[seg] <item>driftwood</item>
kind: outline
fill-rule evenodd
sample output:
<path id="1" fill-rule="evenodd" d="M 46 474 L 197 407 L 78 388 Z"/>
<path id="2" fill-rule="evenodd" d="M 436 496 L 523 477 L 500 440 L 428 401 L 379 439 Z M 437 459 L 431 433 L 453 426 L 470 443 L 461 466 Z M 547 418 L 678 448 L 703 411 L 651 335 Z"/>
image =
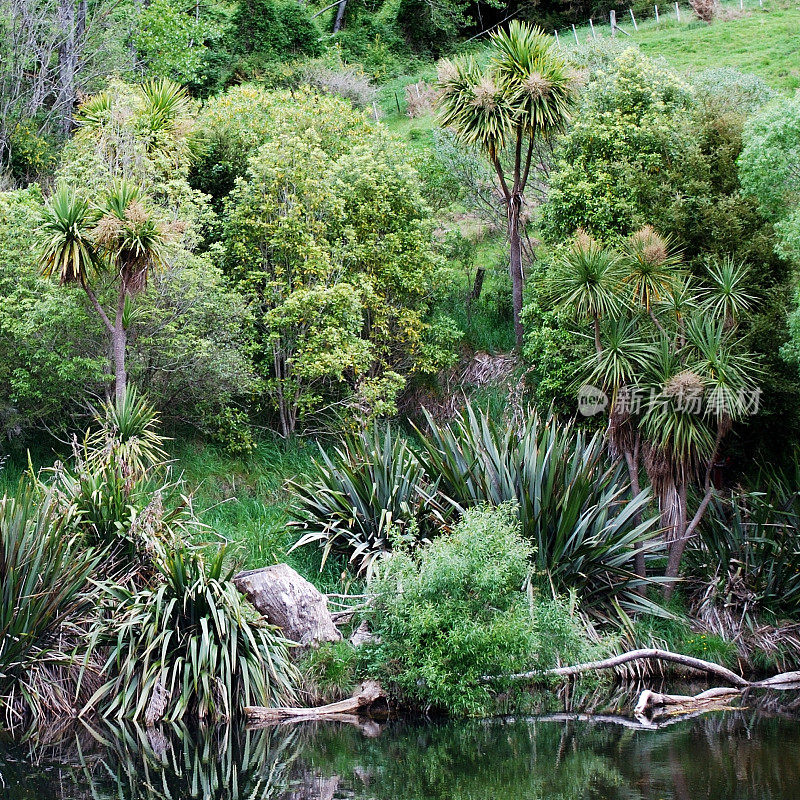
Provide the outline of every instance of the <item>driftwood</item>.
<path id="1" fill-rule="evenodd" d="M 639 649 L 598 661 L 540 671 L 533 671 L 506 676 L 484 676 L 484 682 L 489 682 L 503 678 L 513 680 L 536 680 L 553 676 L 562 677 L 569 677 L 591 671 L 611 669 L 636 660 L 659 660 L 673 663 L 720 677 L 738 686 L 745 687 L 754 685 L 735 673 L 718 664 L 660 649 Z M 795 676 L 794 680 L 800 679 L 800 673 L 786 673 Z"/>
<path id="2" fill-rule="evenodd" d="M 679 716 L 684 718 L 708 711 L 727 707 L 730 701 L 749 688 L 772 688 L 785 689 L 796 688 L 800 682 L 800 672 L 786 672 L 760 681 L 750 681 L 720 665 L 700 659 L 659 649 L 639 649 L 598 661 L 540 671 L 521 673 L 503 677 L 513 680 L 536 680 L 549 677 L 572 677 L 586 672 L 611 669 L 636 660 L 659 660 L 676 664 L 722 678 L 735 686 L 713 688 L 693 696 L 661 694 L 648 690 L 642 692 L 633 712 L 639 721 L 647 720 L 647 716 Z M 483 680 L 487 682 L 498 680 L 497 676 L 484 676 Z"/>
<path id="3" fill-rule="evenodd" d="M 638 718 L 648 716 L 680 716 L 719 709 L 728 707 L 732 699 L 740 696 L 743 688 L 713 688 L 693 696 L 673 695 L 658 693 L 645 689 L 641 694 L 634 709 L 634 715 Z"/>
<path id="4" fill-rule="evenodd" d="M 237 588 L 270 623 L 280 628 L 286 637 L 304 647 L 315 646 L 323 642 L 333 642 L 341 640 L 342 636 L 333 621 L 326 596 L 285 563 L 239 573 L 232 579 Z"/>
<path id="5" fill-rule="evenodd" d="M 257 706 L 244 707 L 246 718 L 251 725 L 268 724 L 284 721 L 302 721 L 319 720 L 353 722 L 361 715 L 368 715 L 378 706 L 385 706 L 386 695 L 380 684 L 374 681 L 365 681 L 351 698 L 318 707 L 297 708 L 285 707 L 270 708 Z"/>

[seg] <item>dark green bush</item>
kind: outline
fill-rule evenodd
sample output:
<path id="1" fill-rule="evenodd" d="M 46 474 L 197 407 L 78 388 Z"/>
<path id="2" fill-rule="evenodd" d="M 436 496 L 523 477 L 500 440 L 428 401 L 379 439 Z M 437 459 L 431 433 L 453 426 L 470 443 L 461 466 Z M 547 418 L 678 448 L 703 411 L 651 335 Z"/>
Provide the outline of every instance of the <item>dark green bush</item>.
<path id="1" fill-rule="evenodd" d="M 306 6 L 286 0 L 241 0 L 231 22 L 231 49 L 236 55 L 260 57 L 266 61 L 283 59 L 290 55 L 299 54 L 315 56 L 321 53 L 320 33 L 312 21 Z"/>
<path id="2" fill-rule="evenodd" d="M 722 607 L 737 616 L 750 616 L 752 622 L 761 613 L 795 616 L 800 612 L 800 491 L 796 477 L 761 473 L 756 491 L 732 490 L 724 497 L 714 501 L 702 526 L 700 537 L 693 542 L 687 556 L 687 570 L 697 593 L 703 595 L 703 602 Z"/>

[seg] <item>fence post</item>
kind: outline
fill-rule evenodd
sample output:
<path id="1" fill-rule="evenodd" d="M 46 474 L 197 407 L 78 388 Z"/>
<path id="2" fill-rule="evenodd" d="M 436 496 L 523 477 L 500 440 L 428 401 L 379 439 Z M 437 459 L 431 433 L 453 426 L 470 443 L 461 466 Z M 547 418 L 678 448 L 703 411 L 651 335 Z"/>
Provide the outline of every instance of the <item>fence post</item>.
<path id="1" fill-rule="evenodd" d="M 678 2 L 675 2 L 675 7 L 677 19 L 679 21 L 681 20 L 680 11 Z"/>
<path id="2" fill-rule="evenodd" d="M 616 20 L 616 12 L 612 9 L 610 12 L 610 17 L 611 31 L 612 37 L 616 37 L 616 27 L 617 29 Z"/>
<path id="3" fill-rule="evenodd" d="M 579 41 L 574 23 L 572 24 L 572 28 L 576 44 L 579 44 Z"/>
<path id="4" fill-rule="evenodd" d="M 638 25 L 636 21 L 634 13 L 632 8 L 629 9 L 632 21 L 634 28 L 635 31 L 638 31 Z"/>
<path id="5" fill-rule="evenodd" d="M 560 44 L 558 32 L 557 30 L 554 30 L 557 46 L 560 46 Z"/>
<path id="6" fill-rule="evenodd" d="M 659 19 L 658 6 L 656 5 L 654 6 L 655 10 L 655 19 L 657 24 L 659 23 Z"/>
<path id="7" fill-rule="evenodd" d="M 591 32 L 592 38 L 595 39 L 596 37 L 592 19 L 590 17 L 589 21 Z"/>
<path id="8" fill-rule="evenodd" d="M 378 112 L 377 105 L 375 101 L 373 101 L 373 107 L 376 124 L 377 123 L 379 122 L 379 117 Z"/>

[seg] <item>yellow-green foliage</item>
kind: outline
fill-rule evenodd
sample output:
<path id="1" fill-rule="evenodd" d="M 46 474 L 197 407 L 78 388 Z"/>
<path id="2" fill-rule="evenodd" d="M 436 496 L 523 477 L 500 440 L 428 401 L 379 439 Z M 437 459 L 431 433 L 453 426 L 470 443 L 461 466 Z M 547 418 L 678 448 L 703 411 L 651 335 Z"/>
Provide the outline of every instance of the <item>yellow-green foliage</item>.
<path id="1" fill-rule="evenodd" d="M 342 402 L 368 380 L 357 406 L 390 407 L 401 386 L 396 376 L 434 372 L 452 360 L 452 343 L 458 332 L 447 318 L 430 319 L 439 262 L 434 246 L 431 216 L 420 194 L 417 175 L 399 142 L 366 124 L 362 115 L 342 101 L 305 92 L 290 101 L 282 92 L 274 96 L 257 92 L 237 95 L 252 100 L 255 124 L 264 124 L 264 141 L 250 158 L 246 175 L 239 178 L 225 203 L 224 241 L 226 270 L 257 311 L 259 358 L 266 389 L 278 414 L 281 433 L 291 433 L 305 414 Z M 262 116 L 261 97 L 269 108 L 281 109 L 270 120 Z M 392 394 L 376 396 L 377 387 Z M 376 384 L 375 376 L 392 378 Z"/>

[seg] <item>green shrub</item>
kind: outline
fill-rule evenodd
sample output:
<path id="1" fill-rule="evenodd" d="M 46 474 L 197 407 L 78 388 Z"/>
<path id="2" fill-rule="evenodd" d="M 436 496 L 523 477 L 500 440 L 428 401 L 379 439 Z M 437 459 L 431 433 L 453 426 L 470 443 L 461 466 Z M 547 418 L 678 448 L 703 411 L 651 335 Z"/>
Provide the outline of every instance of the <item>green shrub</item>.
<path id="1" fill-rule="evenodd" d="M 352 694 L 355 682 L 357 655 L 355 650 L 345 639 L 337 642 L 324 642 L 319 647 L 311 649 L 300 666 L 304 681 L 303 692 L 309 704 L 320 704 L 338 701 Z"/>
<path id="2" fill-rule="evenodd" d="M 497 689 L 511 689 L 502 682 L 482 683 L 482 675 L 502 676 L 536 667 L 545 669 L 559 657 L 585 656 L 588 648 L 580 630 L 563 619 L 568 610 L 561 604 L 536 604 L 525 590 L 532 547 L 521 535 L 512 503 L 495 508 L 481 507 L 469 510 L 454 530 L 413 552 L 396 552 L 381 565 L 379 576 L 371 587 L 375 597 L 374 612 L 369 618 L 378 643 L 364 645 L 364 669 L 384 681 L 402 702 L 468 716 L 490 711 Z"/>
<path id="3" fill-rule="evenodd" d="M 15 126 L 11 134 L 8 145 L 9 151 L 9 165 L 12 176 L 20 183 L 29 183 L 40 178 L 51 174 L 56 164 L 56 149 L 51 141 L 38 133 L 33 120 L 29 119 L 19 123 Z"/>
<path id="4" fill-rule="evenodd" d="M 230 580 L 233 573 L 224 571 L 225 552 L 223 548 L 207 562 L 200 552 L 180 548 L 167 552 L 159 564 L 159 583 L 135 593 L 119 587 L 108 588 L 113 614 L 98 628 L 97 637 L 112 648 L 106 667 L 109 678 L 94 699 L 107 717 L 136 719 L 230 719 L 248 705 L 283 705 L 293 702 L 299 675 L 289 656 L 290 643 L 258 617 Z"/>
<path id="5" fill-rule="evenodd" d="M 535 581 L 559 594 L 575 589 L 585 610 L 604 614 L 618 602 L 631 609 L 641 608 L 643 602 L 637 593 L 643 582 L 633 573 L 633 551 L 640 543 L 652 556 L 656 519 L 646 517 L 650 497 L 646 491 L 629 500 L 629 487 L 620 465 L 610 466 L 605 454 L 602 434 L 588 435 L 571 423 L 563 424 L 552 414 L 543 419 L 532 409 L 525 409 L 523 422 L 508 424 L 468 408 L 450 424 L 439 424 L 427 414 L 429 433 L 421 436 L 420 462 L 428 475 L 435 479 L 441 508 L 451 506 L 459 512 L 484 503 L 499 505 L 509 502 L 517 504 L 522 534 L 534 548 Z"/>
<path id="6" fill-rule="evenodd" d="M 231 48 L 234 53 L 268 60 L 272 59 L 279 60 L 293 54 L 316 56 L 321 53 L 320 34 L 313 22 L 306 6 L 282 0 L 241 0 L 231 20 Z"/>

